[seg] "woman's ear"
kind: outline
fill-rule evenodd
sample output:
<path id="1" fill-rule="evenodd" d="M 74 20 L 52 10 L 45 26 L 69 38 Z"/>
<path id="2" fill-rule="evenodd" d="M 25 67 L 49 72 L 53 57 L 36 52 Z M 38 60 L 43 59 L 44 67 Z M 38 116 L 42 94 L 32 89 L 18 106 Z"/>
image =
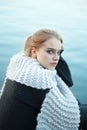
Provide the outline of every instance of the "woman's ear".
<path id="1" fill-rule="evenodd" d="M 35 47 L 32 47 L 31 50 L 31 57 L 36 58 L 37 56 L 36 50 L 37 51 Z"/>

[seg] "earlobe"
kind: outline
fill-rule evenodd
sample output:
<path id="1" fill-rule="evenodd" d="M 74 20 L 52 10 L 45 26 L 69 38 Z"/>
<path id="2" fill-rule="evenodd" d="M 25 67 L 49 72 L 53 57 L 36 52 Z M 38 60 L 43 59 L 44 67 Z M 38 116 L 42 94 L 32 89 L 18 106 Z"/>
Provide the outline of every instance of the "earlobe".
<path id="1" fill-rule="evenodd" d="M 33 47 L 31 49 L 31 57 L 36 58 L 37 57 L 36 53 L 36 49 L 37 48 Z"/>

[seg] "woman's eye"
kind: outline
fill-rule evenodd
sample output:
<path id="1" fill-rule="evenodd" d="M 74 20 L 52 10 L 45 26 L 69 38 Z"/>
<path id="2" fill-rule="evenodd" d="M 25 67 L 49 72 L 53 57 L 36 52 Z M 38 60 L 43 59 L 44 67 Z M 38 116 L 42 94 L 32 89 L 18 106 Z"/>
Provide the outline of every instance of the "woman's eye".
<path id="1" fill-rule="evenodd" d="M 59 55 L 62 53 L 58 52 L 56 53 Z"/>
<path id="2" fill-rule="evenodd" d="M 62 55 L 60 54 L 64 51 L 62 50 L 61 50 L 57 52 L 53 50 L 47 50 L 47 53 L 50 54 L 56 54 L 57 53 L 58 55 Z"/>
<path id="3" fill-rule="evenodd" d="M 57 52 L 58 55 L 62 55 L 60 54 L 64 51 L 62 50 L 60 50 L 61 51 Z"/>
<path id="4" fill-rule="evenodd" d="M 53 51 L 51 50 L 46 51 L 50 54 L 53 54 Z"/>

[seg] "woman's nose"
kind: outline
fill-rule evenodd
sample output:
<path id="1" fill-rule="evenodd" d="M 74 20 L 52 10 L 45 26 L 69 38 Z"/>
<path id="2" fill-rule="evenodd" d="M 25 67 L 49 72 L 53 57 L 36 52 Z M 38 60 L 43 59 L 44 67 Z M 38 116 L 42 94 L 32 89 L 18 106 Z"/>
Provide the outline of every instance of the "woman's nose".
<path id="1" fill-rule="evenodd" d="M 53 58 L 53 59 L 57 61 L 58 60 L 59 60 L 60 55 L 56 54 L 55 54 Z"/>

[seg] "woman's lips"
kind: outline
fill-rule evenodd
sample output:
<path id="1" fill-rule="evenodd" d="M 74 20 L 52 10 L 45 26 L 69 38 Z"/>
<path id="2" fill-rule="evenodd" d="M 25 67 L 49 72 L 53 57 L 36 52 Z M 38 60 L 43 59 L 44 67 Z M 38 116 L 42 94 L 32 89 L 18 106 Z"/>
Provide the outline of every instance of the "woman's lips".
<path id="1" fill-rule="evenodd" d="M 57 63 L 52 63 L 50 64 L 54 67 L 56 67 Z"/>

